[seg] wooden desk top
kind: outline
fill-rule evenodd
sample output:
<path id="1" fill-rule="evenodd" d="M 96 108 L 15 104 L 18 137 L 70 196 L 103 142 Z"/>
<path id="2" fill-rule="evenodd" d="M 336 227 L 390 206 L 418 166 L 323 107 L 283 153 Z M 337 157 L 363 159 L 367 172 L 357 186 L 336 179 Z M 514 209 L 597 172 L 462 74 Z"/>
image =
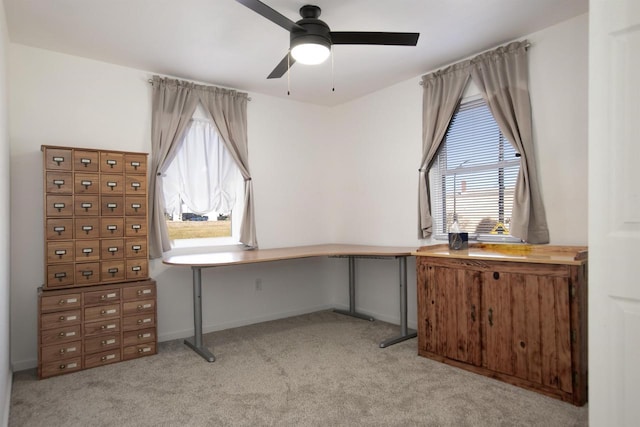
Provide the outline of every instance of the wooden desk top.
<path id="1" fill-rule="evenodd" d="M 498 261 L 521 262 L 547 264 L 579 265 L 586 263 L 588 254 L 587 247 L 579 246 L 530 245 L 526 244 L 497 244 L 475 243 L 469 245 L 469 249 L 461 250 L 449 250 L 448 245 L 423 246 L 412 254 L 418 256 Z"/>
<path id="2" fill-rule="evenodd" d="M 366 245 L 334 244 L 267 249 L 260 249 L 239 251 L 215 252 L 168 256 L 162 260 L 164 264 L 172 265 L 198 267 L 211 267 L 254 263 L 314 257 L 335 256 L 358 256 L 401 257 L 410 256 L 416 251 L 415 247 L 370 246 Z"/>

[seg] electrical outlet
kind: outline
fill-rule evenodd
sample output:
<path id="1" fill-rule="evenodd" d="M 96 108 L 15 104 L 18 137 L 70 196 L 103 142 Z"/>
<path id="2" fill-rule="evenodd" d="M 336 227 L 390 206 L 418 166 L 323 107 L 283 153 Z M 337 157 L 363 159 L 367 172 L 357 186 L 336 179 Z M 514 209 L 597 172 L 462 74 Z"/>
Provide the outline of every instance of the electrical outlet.
<path id="1" fill-rule="evenodd" d="M 257 291 L 261 291 L 262 289 L 262 280 L 261 278 L 257 278 L 255 281 L 255 290 Z"/>

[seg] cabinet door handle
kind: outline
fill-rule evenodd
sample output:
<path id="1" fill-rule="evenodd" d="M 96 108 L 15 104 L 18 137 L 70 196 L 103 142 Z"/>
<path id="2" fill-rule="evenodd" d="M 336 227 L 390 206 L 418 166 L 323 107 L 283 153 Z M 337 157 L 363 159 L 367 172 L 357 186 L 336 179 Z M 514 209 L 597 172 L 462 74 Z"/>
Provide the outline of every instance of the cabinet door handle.
<path id="1" fill-rule="evenodd" d="M 471 319 L 474 323 L 476 320 L 476 307 L 477 306 L 473 305 L 471 307 Z"/>
<path id="2" fill-rule="evenodd" d="M 492 326 L 493 326 L 493 309 L 491 308 L 489 308 L 488 313 L 488 317 L 489 325 Z"/>

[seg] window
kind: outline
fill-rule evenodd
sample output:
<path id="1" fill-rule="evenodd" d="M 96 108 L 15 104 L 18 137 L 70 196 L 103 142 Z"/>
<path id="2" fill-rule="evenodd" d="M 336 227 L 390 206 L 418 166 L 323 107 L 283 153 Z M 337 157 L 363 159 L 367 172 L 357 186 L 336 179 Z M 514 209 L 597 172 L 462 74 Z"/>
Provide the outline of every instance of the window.
<path id="1" fill-rule="evenodd" d="M 519 155 L 501 132 L 484 99 L 474 99 L 469 101 L 463 101 L 455 112 L 443 142 L 429 172 L 430 190 L 432 204 L 433 234 L 435 239 L 446 239 L 453 222 L 456 217 L 460 231 L 469 233 L 470 237 L 480 240 L 520 241 L 510 236 L 509 231 L 515 188 L 520 166 Z"/>
<path id="2" fill-rule="evenodd" d="M 214 125 L 199 105 L 192 119 L 183 141 L 176 155 L 163 175 L 163 192 L 165 204 L 165 217 L 169 235 L 173 247 L 187 247 L 238 243 L 241 206 L 244 188 L 241 173 L 217 132 Z"/>

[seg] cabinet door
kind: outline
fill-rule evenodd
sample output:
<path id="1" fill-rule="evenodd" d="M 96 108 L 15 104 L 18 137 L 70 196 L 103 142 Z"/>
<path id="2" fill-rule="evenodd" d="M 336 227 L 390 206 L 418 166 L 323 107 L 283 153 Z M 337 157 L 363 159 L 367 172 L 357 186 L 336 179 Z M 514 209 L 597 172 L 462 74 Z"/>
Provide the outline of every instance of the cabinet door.
<path id="1" fill-rule="evenodd" d="M 483 273 L 482 284 L 482 291 L 485 352 L 483 363 L 488 369 L 517 377 L 553 388 L 568 392 L 572 392 L 571 353 L 571 341 L 568 279 L 556 275 L 536 275 L 494 271 Z"/>
<path id="2" fill-rule="evenodd" d="M 420 309 L 424 312 L 420 318 L 425 319 L 420 336 L 424 350 L 456 360 L 479 366 L 481 362 L 480 325 L 479 317 L 480 305 L 480 272 L 474 271 L 422 264 L 423 270 L 421 274 L 424 278 L 422 291 L 423 295 Z"/>

